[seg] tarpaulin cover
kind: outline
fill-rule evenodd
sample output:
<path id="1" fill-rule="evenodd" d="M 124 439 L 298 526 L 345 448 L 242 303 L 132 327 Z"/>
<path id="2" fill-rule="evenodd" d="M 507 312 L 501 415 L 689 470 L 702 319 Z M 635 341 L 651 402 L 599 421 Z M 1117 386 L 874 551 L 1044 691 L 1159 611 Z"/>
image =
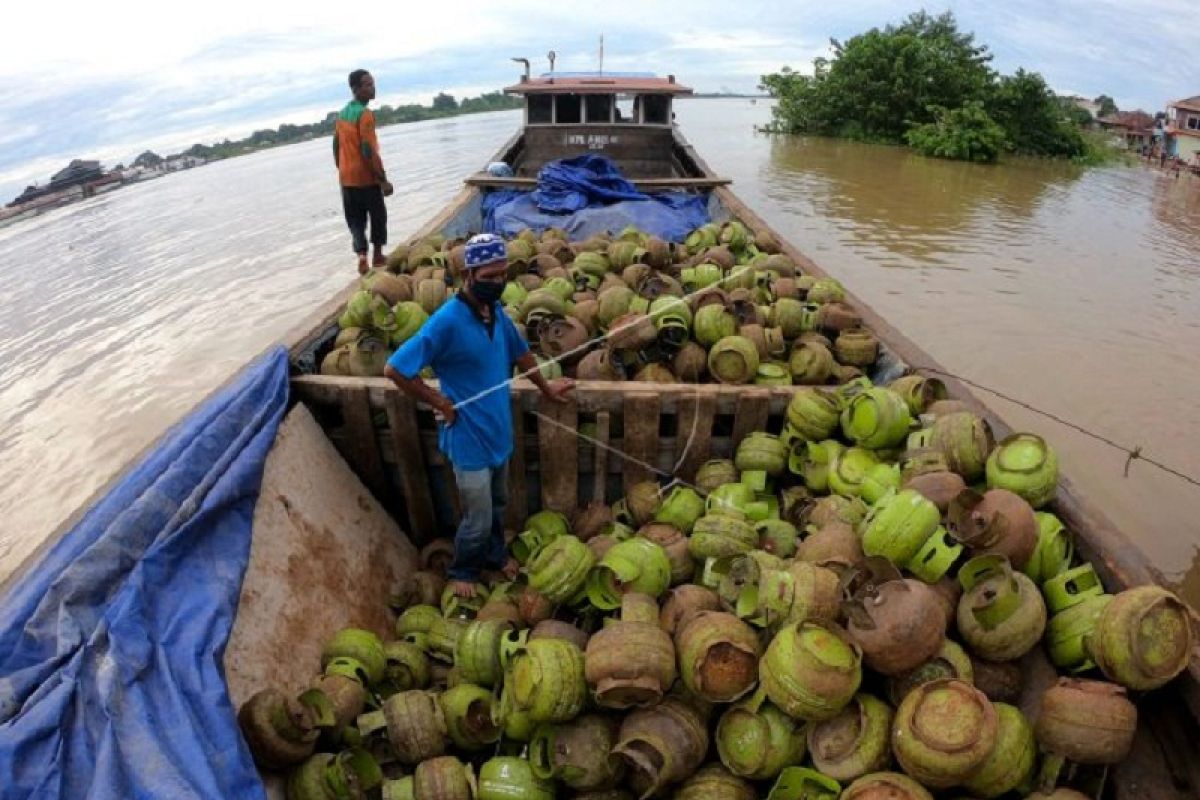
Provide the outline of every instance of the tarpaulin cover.
<path id="1" fill-rule="evenodd" d="M 539 173 L 537 189 L 531 192 L 516 190 L 494 191 L 484 196 L 482 206 L 485 230 L 509 237 L 528 227 L 538 232 L 550 227 L 563 228 L 574 240 L 607 231 L 615 233 L 630 225 L 669 241 L 682 242 L 691 231 L 710 221 L 706 197 L 682 192 L 642 193 L 623 177 L 611 159 L 597 155 L 584 155 L 547 163 Z"/>
<path id="2" fill-rule="evenodd" d="M 581 210 L 594 203 L 608 203 L 626 200 L 648 200 L 649 196 L 638 191 L 634 185 L 624 178 L 612 160 L 600 155 L 587 154 L 571 158 L 552 161 L 543 166 L 538 175 L 538 187 L 533 193 L 533 199 L 540 210 L 552 213 L 569 213 Z"/>
<path id="3" fill-rule="evenodd" d="M 0 604 L 0 798 L 76 799 L 87 798 L 265 798 L 265 792 L 241 736 L 223 676 L 222 659 L 233 622 L 250 548 L 252 518 L 266 457 L 287 404 L 287 352 L 278 347 L 180 422 L 17 582 Z"/>

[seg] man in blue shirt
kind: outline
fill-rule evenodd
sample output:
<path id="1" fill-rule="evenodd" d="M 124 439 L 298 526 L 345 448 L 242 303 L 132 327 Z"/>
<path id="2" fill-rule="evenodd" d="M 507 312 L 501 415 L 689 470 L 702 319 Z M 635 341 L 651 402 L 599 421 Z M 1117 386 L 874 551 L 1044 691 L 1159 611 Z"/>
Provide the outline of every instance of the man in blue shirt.
<path id="1" fill-rule="evenodd" d="M 504 241 L 491 233 L 474 236 L 466 245 L 464 289 L 439 308 L 413 338 L 401 346 L 389 360 L 384 374 L 408 395 L 432 407 L 443 423 L 439 427 L 439 447 L 454 467 L 463 514 L 455 539 L 455 555 L 449 573 L 454 592 L 461 597 L 473 597 L 482 570 L 501 570 L 509 579 L 516 576 L 517 562 L 506 557 L 503 525 L 507 496 L 507 462 L 514 448 L 509 385 L 513 364 L 530 377 L 546 396 L 563 403 L 574 382 L 566 379 L 547 381 L 537 368 L 537 362 L 517 328 L 498 303 L 507 278 L 507 256 Z M 440 392 L 425 383 L 418 375 L 427 365 L 432 367 L 440 382 Z"/>

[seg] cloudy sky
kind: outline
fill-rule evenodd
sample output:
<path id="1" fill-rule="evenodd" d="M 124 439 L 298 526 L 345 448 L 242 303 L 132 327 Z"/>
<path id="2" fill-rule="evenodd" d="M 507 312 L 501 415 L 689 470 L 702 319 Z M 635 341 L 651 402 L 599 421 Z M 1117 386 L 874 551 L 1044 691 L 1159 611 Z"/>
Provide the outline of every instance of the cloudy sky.
<path id="1" fill-rule="evenodd" d="M 558 52 L 558 69 L 594 69 L 598 35 L 605 34 L 605 68 L 673 72 L 697 90 L 754 90 L 759 75 L 787 64 L 807 71 L 812 58 L 829 52 L 829 37 L 843 38 L 899 18 L 905 6 L 874 0 L 859 2 L 735 0 L 607 0 L 603 2 L 446 0 L 434 3 L 309 3 L 298 0 L 210 0 L 183 14 L 143 0 L 111 0 L 93 4 L 17 4 L 7 9 L 0 37 L 0 201 L 7 201 L 32 180 L 42 181 L 73 157 L 100 158 L 110 167 L 148 148 L 165 153 L 290 122 L 313 122 L 345 102 L 345 73 L 360 65 L 376 74 L 380 103 L 426 102 L 440 89 L 460 96 L 495 89 L 513 81 L 519 69 L 508 57 L 529 56 L 541 72 L 548 49 Z M 1196 52 L 1200 5 L 1182 0 L 1013 0 L 1005 2 L 965 1 L 925 6 L 931 11 L 950 10 L 995 53 L 994 66 L 1005 73 L 1021 67 L 1041 72 L 1058 92 L 1113 96 L 1121 108 L 1161 109 L 1168 100 L 1200 93 L 1200 56 Z"/>

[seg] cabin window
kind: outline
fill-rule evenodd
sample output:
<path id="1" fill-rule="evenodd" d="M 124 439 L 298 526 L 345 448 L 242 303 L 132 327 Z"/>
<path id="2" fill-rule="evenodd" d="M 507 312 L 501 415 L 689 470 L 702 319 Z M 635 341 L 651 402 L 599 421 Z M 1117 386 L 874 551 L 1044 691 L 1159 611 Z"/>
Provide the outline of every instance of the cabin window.
<path id="1" fill-rule="evenodd" d="M 586 122 L 591 123 L 599 123 L 606 124 L 611 122 L 613 101 L 613 95 L 589 95 L 586 99 Z"/>
<path id="2" fill-rule="evenodd" d="M 637 119 L 638 105 L 634 97 L 630 95 L 621 95 L 616 98 L 615 107 L 614 122 L 620 124 L 637 124 L 639 120 Z"/>
<path id="3" fill-rule="evenodd" d="M 1194 116 L 1189 116 L 1187 119 L 1187 129 L 1191 130 L 1195 130 L 1200 129 L 1200 117 Z"/>
<path id="4" fill-rule="evenodd" d="M 532 124 L 549 124 L 553 122 L 553 96 L 545 94 L 532 94 L 527 96 L 527 123 Z"/>
<path id="5" fill-rule="evenodd" d="M 555 120 L 557 124 L 577 124 L 582 121 L 581 114 L 581 96 L 572 94 L 562 94 L 556 96 L 556 110 Z"/>
<path id="6" fill-rule="evenodd" d="M 665 125 L 670 123 L 670 98 L 665 95 L 644 95 L 640 96 L 642 106 L 643 120 L 645 124 Z"/>

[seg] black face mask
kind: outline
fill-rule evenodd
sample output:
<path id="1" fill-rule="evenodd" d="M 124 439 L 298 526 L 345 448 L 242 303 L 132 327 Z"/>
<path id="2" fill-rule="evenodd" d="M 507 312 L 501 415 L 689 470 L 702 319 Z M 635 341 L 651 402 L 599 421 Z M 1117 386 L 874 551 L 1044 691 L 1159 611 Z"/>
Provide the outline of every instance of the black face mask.
<path id="1" fill-rule="evenodd" d="M 468 288 L 470 293 L 475 299 L 486 307 L 490 307 L 500 299 L 505 287 L 504 283 L 500 281 L 493 281 L 475 280 Z"/>

